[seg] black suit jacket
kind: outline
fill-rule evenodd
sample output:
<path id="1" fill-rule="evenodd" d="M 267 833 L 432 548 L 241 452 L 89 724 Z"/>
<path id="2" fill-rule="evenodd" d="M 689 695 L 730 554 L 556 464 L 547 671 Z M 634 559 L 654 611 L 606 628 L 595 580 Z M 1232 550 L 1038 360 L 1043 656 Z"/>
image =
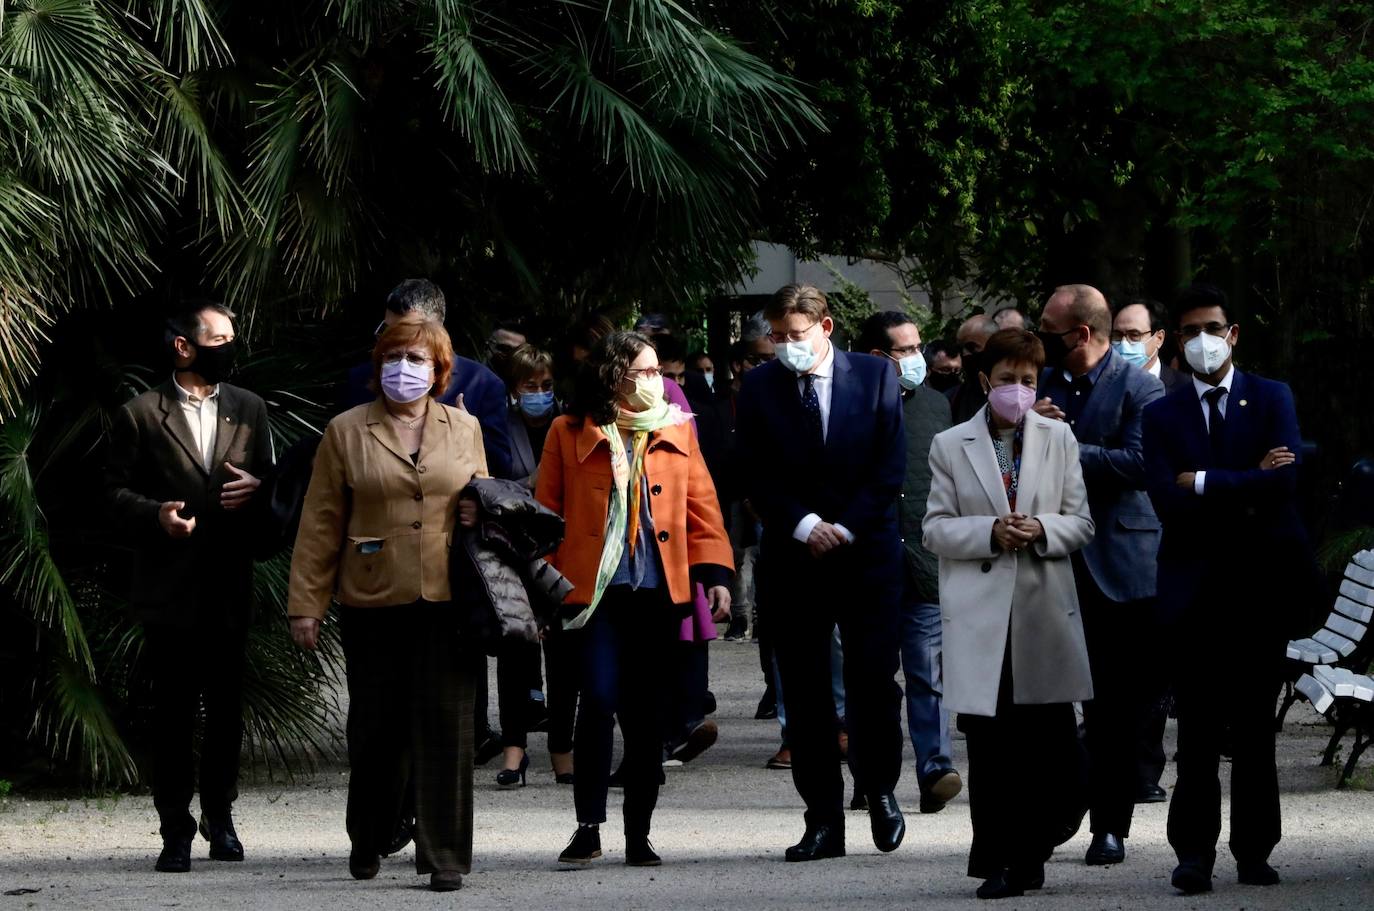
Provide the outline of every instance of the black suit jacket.
<path id="1" fill-rule="evenodd" d="M 182 626 L 245 624 L 251 617 L 255 501 L 231 513 L 218 505 L 222 486 L 235 477 L 224 466 L 225 461 L 262 479 L 269 473 L 274 459 L 266 406 L 258 395 L 226 383 L 219 383 L 217 431 L 211 470 L 205 470 L 181 407 L 172 379 L 137 396 L 121 407 L 111 427 L 107 466 L 107 493 L 119 540 L 133 551 L 130 602 L 136 619 Z M 196 518 L 196 528 L 189 538 L 173 539 L 162 529 L 158 516 L 161 503 L 169 501 L 185 501 L 184 516 Z"/>
<path id="2" fill-rule="evenodd" d="M 857 540 L 837 551 L 856 574 L 855 586 L 901 584 L 902 552 L 898 534 L 896 502 L 904 480 L 906 459 L 901 402 L 896 374 L 885 359 L 836 351 L 828 434 L 822 450 L 809 445 L 796 374 L 775 360 L 749 371 L 740 392 L 736 425 L 745 493 L 762 518 L 764 527 L 760 574 L 794 573 L 793 559 L 810 560 L 802 544 L 791 537 L 797 525 L 807 514 L 816 513 L 825 521 L 845 526 Z"/>
<path id="3" fill-rule="evenodd" d="M 1163 528 L 1158 560 L 1158 600 L 1166 620 L 1184 619 L 1190 612 L 1220 609 L 1224 605 L 1197 603 L 1196 598 L 1205 577 L 1224 579 L 1231 597 L 1258 618 L 1273 608 L 1291 610 L 1311 596 L 1312 573 L 1309 547 L 1296 504 L 1298 465 L 1267 471 L 1259 469 L 1262 458 L 1273 447 L 1286 446 L 1301 458 L 1301 440 L 1292 393 L 1287 385 L 1236 370 L 1228 396 L 1221 453 L 1213 456 L 1201 401 L 1191 381 L 1144 408 L 1143 433 L 1147 489 Z M 1201 497 L 1176 485 L 1179 473 L 1207 471 Z"/>

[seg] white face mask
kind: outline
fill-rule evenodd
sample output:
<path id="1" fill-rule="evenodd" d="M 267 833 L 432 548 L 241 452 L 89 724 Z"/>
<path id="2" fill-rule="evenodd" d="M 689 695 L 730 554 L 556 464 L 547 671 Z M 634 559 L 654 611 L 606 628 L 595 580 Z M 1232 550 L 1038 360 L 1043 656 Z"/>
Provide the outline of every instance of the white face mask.
<path id="1" fill-rule="evenodd" d="M 788 341 L 776 345 L 776 357 L 784 366 L 798 374 L 806 373 L 817 363 L 818 357 L 812 347 L 810 340 L 804 340 L 799 342 Z"/>
<path id="2" fill-rule="evenodd" d="M 1226 337 L 1220 337 L 1204 332 L 1184 343 L 1185 359 L 1194 372 L 1200 375 L 1211 375 L 1217 372 L 1231 355 L 1231 346 Z"/>
<path id="3" fill-rule="evenodd" d="M 1117 354 L 1130 364 L 1144 369 L 1150 358 L 1146 348 L 1146 344 L 1143 340 L 1135 342 L 1124 339 L 1111 344 Z"/>
<path id="4" fill-rule="evenodd" d="M 714 373 L 704 373 L 703 377 L 708 388 L 713 391 L 714 389 Z"/>

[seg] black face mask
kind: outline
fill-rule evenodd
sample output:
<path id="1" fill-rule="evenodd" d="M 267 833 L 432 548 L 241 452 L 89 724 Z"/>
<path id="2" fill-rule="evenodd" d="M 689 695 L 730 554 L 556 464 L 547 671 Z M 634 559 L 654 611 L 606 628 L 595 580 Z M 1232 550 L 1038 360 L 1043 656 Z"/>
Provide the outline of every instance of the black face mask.
<path id="1" fill-rule="evenodd" d="M 192 363 L 181 370 L 196 373 L 210 384 L 217 384 L 226 378 L 233 372 L 236 355 L 236 342 L 232 341 L 218 346 L 201 346 L 187 340 L 197 355 Z"/>
<path id="2" fill-rule="evenodd" d="M 927 378 L 927 384 L 937 391 L 943 392 L 953 388 L 960 383 L 960 374 L 956 372 L 952 373 L 931 372 Z"/>
<path id="3" fill-rule="evenodd" d="M 1055 333 L 1041 330 L 1035 333 L 1042 343 L 1045 350 L 1045 364 L 1054 367 L 1060 367 L 1071 350 L 1064 340 L 1064 336 L 1077 330 L 1070 330 L 1063 333 Z"/>

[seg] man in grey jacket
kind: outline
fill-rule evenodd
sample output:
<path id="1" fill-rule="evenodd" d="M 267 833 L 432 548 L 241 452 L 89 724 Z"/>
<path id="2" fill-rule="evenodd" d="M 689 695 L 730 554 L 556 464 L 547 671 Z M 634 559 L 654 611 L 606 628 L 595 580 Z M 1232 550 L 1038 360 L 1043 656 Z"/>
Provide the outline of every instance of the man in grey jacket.
<path id="1" fill-rule="evenodd" d="M 925 385 L 927 369 L 919 329 L 905 313 L 890 311 L 873 314 L 863 323 L 855 349 L 887 359 L 900 377 L 907 459 L 905 477 L 898 503 L 900 531 L 904 548 L 904 590 L 901 619 L 901 649 L 909 732 L 915 754 L 921 813 L 936 813 L 962 789 L 962 779 L 953 766 L 948 714 L 942 707 L 942 638 L 938 583 L 938 559 L 922 545 L 922 528 L 931 482 L 929 451 L 934 436 L 951 426 L 950 403 L 944 395 Z"/>
<path id="2" fill-rule="evenodd" d="M 1057 287 L 1044 308 L 1038 333 L 1046 349 L 1046 367 L 1040 379 L 1040 414 L 1068 422 L 1079 442 L 1082 469 L 1096 535 L 1072 560 L 1092 672 L 1094 698 L 1083 706 L 1090 771 L 1090 824 L 1093 838 L 1084 860 L 1091 866 L 1123 862 L 1136 793 L 1136 742 L 1147 707 L 1146 669 L 1139 666 L 1140 642 L 1147 638 L 1155 587 L 1160 525 L 1146 493 L 1141 427 L 1143 407 L 1164 395 L 1163 383 L 1111 350 L 1112 316 L 1104 295 L 1088 284 Z"/>

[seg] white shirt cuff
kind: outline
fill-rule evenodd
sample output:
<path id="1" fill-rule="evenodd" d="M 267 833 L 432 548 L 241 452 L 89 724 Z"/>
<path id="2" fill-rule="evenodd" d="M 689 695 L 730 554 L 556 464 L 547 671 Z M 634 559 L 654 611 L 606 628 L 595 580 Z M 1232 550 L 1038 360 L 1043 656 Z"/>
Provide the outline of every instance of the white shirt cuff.
<path id="1" fill-rule="evenodd" d="M 851 544 L 854 543 L 854 536 L 845 526 L 835 523 L 834 526 L 845 538 L 847 542 Z"/>
<path id="2" fill-rule="evenodd" d="M 1204 493 L 1206 471 L 1198 471 L 1195 474 L 1194 486 L 1193 484 L 1195 494 L 1201 497 Z"/>
<path id="3" fill-rule="evenodd" d="M 803 543 L 807 542 L 814 527 L 822 521 L 818 514 L 812 513 L 805 516 L 798 524 L 793 533 L 793 538 Z"/>

